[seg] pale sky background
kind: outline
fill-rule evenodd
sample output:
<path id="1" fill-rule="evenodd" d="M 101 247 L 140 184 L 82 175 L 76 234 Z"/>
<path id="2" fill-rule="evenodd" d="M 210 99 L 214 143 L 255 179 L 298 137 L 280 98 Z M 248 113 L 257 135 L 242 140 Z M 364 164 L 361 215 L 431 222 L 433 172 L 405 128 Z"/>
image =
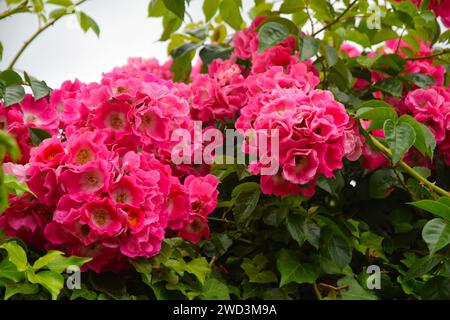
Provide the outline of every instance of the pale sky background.
<path id="1" fill-rule="evenodd" d="M 87 34 L 83 33 L 74 15 L 63 18 L 54 25 L 45 31 L 29 46 L 16 65 L 16 69 L 25 70 L 32 75 L 47 82 L 50 87 L 58 87 L 63 81 L 77 78 L 84 82 L 100 81 L 101 74 L 110 70 L 114 67 L 125 64 L 128 57 L 155 57 L 162 62 L 167 59 L 167 43 L 157 42 L 162 32 L 162 23 L 160 18 L 147 18 L 147 10 L 150 0 L 89 0 L 80 7 L 84 11 L 98 23 L 101 33 L 99 38 L 90 30 Z M 3 44 L 4 48 L 3 60 L 0 64 L 0 69 L 4 69 L 10 62 L 22 44 L 37 28 L 37 18 L 30 14 L 19 14 L 0 21 L 0 40 Z M 201 8 L 202 0 L 192 0 L 188 10 L 195 21 L 204 18 Z M 0 10 L 5 6 L 4 0 L 0 0 Z"/>

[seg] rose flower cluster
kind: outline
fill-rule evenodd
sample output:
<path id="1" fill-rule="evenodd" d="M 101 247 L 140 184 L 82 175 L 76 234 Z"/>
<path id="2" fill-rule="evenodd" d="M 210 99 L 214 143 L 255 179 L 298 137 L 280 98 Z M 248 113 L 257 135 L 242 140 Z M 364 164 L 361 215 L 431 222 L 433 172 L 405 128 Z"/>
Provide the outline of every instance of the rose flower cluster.
<path id="1" fill-rule="evenodd" d="M 250 129 L 258 131 L 263 130 L 269 134 L 274 129 L 278 130 L 279 138 L 279 172 L 273 175 L 261 175 L 261 188 L 264 193 L 281 196 L 300 193 L 307 196 L 314 194 L 317 179 L 321 175 L 330 178 L 334 177 L 334 171 L 342 168 L 344 157 L 354 161 L 360 157 L 363 143 L 363 138 L 353 133 L 358 131 L 356 122 L 348 116 L 343 105 L 335 100 L 330 91 L 316 89 L 320 79 L 310 61 L 300 62 L 295 47 L 295 38 L 289 37 L 279 44 L 262 52 L 258 52 L 258 37 L 255 30 L 264 18 L 258 18 L 250 27 L 239 32 L 235 35 L 233 42 L 236 47 L 234 55 L 230 59 L 251 59 L 252 65 L 251 70 L 246 79 L 248 101 L 242 109 L 236 123 L 236 128 L 244 132 Z M 260 174 L 263 163 L 255 162 L 249 165 L 249 171 L 254 174 Z M 244 147 L 248 152 L 256 152 L 248 145 Z"/>
<path id="2" fill-rule="evenodd" d="M 206 217 L 216 208 L 218 179 L 193 168 L 180 167 L 174 171 L 170 164 L 170 153 L 174 143 L 170 138 L 171 132 L 178 128 L 193 129 L 187 97 L 189 93 L 185 85 L 172 83 L 168 65 L 160 66 L 153 60 L 131 59 L 129 64 L 104 75 L 100 83 L 65 82 L 60 89 L 54 90 L 49 97 L 36 101 L 29 95 L 19 104 L 0 108 L 3 127 L 18 139 L 23 153 L 22 165 L 5 164 L 5 172 L 14 174 L 27 184 L 34 195 L 11 199 L 11 206 L 0 218 L 0 227 L 10 236 L 18 236 L 30 243 L 50 249 L 59 249 L 71 255 L 94 257 L 87 267 L 97 271 L 122 269 L 126 264 L 126 258 L 151 257 L 158 253 L 163 239 L 168 236 L 180 236 L 194 243 L 210 235 Z M 36 146 L 32 146 L 27 126 L 45 130 L 53 135 Z"/>
<path id="3" fill-rule="evenodd" d="M 399 115 L 408 114 L 427 127 L 435 137 L 438 156 L 442 155 L 446 164 L 450 164 L 450 94 L 449 88 L 444 85 L 444 79 L 445 71 L 444 66 L 434 64 L 432 59 L 428 58 L 434 53 L 431 47 L 419 39 L 420 45 L 419 50 L 414 55 L 415 60 L 407 60 L 401 74 L 422 74 L 430 76 L 435 83 L 427 88 L 420 88 L 415 85 L 409 91 L 405 87 L 401 98 L 385 96 L 380 92 L 374 92 L 374 98 L 381 99 L 394 106 Z M 363 152 L 363 166 L 372 170 L 389 165 L 386 158 L 379 152 L 371 150 L 368 145 L 364 145 Z M 381 54 L 387 54 L 396 52 L 406 60 L 407 56 L 402 52 L 403 48 L 412 52 L 412 47 L 402 40 L 390 40 L 386 42 L 386 47 L 377 52 L 372 52 L 367 55 L 375 58 Z M 424 166 L 432 168 L 435 164 L 417 151 L 414 147 L 406 153 L 404 160 L 412 166 Z M 340 49 L 351 57 L 361 56 L 361 51 L 346 42 Z M 357 79 L 354 90 L 364 90 L 370 85 L 367 80 Z M 387 75 L 372 71 L 372 83 L 387 77 Z M 373 130 L 372 134 L 377 137 L 384 137 L 383 129 Z M 363 127 L 368 127 L 371 122 L 362 122 Z"/>
<path id="4" fill-rule="evenodd" d="M 116 270 L 126 267 L 128 258 L 151 257 L 158 253 L 165 237 L 179 236 L 194 243 L 210 236 L 206 217 L 216 209 L 219 179 L 209 174 L 209 165 L 174 164 L 171 157 L 179 142 L 171 139 L 177 129 L 184 129 L 192 136 L 196 136 L 198 120 L 204 122 L 203 133 L 216 122 L 234 122 L 238 132 L 263 131 L 270 140 L 273 129 L 278 133 L 279 170 L 269 175 L 261 174 L 267 163 L 260 159 L 249 164 L 248 169 L 254 175 L 261 175 L 262 193 L 280 196 L 301 194 L 312 197 L 319 177 L 333 178 L 335 171 L 342 168 L 344 160 L 356 161 L 363 155 L 363 165 L 371 170 L 388 164 L 383 155 L 370 149 L 359 131 L 359 124 L 334 97 L 330 91 L 318 89 L 320 75 L 310 60 L 300 62 L 296 39 L 292 36 L 263 51 L 258 51 L 258 27 L 267 19 L 259 16 L 249 27 L 236 33 L 231 43 L 235 48 L 229 59 L 212 61 L 207 67 L 199 64 L 192 70 L 190 84 L 173 83 L 169 61 L 162 66 L 154 59 L 130 59 L 128 64 L 104 74 L 100 82 L 85 84 L 79 81 L 68 81 L 45 98 L 36 101 L 28 94 L 21 103 L 8 107 L 0 106 L 0 128 L 9 132 L 17 139 L 23 155 L 20 164 L 5 163 L 4 170 L 27 184 L 32 193 L 20 198 L 12 196 L 10 208 L 0 217 L 0 227 L 10 236 L 17 236 L 39 247 L 60 250 L 72 255 L 94 257 L 87 267 L 97 271 Z M 414 87 L 401 98 L 393 98 L 378 92 L 373 93 L 374 98 L 383 99 L 395 106 L 399 114 L 408 114 L 429 127 L 447 164 L 450 163 L 450 90 L 444 87 L 444 67 L 435 65 L 427 57 L 432 51 L 429 45 L 422 43 L 417 56 L 425 58 L 406 61 L 403 74 L 430 74 L 437 84 L 427 89 Z M 389 76 L 373 71 L 370 80 L 356 79 L 354 90 L 366 90 L 370 84 Z M 388 41 L 386 47 L 367 55 L 373 58 L 408 44 Z M 253 145 L 249 138 L 241 148 L 248 154 L 260 154 L 261 145 Z M 354 58 L 362 54 L 359 50 L 345 43 L 340 52 Z M 35 130 L 44 130 L 52 136 L 33 146 Z M 193 141 L 190 158 L 204 145 Z M 405 155 L 408 162 L 417 156 L 414 150 Z M 383 131 L 378 129 L 373 135 L 383 137 Z"/>

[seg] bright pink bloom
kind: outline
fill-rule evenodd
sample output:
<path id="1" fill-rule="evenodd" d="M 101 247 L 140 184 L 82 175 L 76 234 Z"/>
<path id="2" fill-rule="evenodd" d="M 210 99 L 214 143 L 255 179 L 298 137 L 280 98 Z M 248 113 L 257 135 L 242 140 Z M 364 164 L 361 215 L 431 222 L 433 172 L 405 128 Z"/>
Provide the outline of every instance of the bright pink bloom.
<path id="1" fill-rule="evenodd" d="M 319 160 L 316 151 L 311 149 L 308 150 L 304 149 L 294 149 L 289 151 L 283 166 L 283 178 L 288 181 L 295 184 L 306 184 L 312 180 L 316 176 L 319 165 Z"/>
<path id="2" fill-rule="evenodd" d="M 75 167 L 65 170 L 60 174 L 59 181 L 63 189 L 70 194 L 73 199 L 80 199 L 90 194 L 93 194 L 101 190 L 106 191 L 110 183 L 109 179 L 110 179 L 109 166 L 105 160 L 95 160 L 81 167 Z"/>
<path id="3" fill-rule="evenodd" d="M 203 238 L 209 239 L 210 231 L 207 222 L 206 218 L 200 215 L 194 215 L 191 221 L 185 225 L 183 229 L 180 231 L 179 235 L 180 237 L 193 243 L 197 243 L 199 241 Z"/>
<path id="4" fill-rule="evenodd" d="M 49 167 L 37 165 L 31 165 L 26 172 L 26 174 L 29 178 L 26 180 L 27 184 L 31 191 L 35 194 L 38 201 L 44 204 L 48 204 L 55 203 L 59 196 L 59 192 L 57 184 L 57 178 L 56 174 L 55 169 Z"/>
<path id="5" fill-rule="evenodd" d="M 191 214 L 194 213 L 199 215 L 206 216 L 210 214 L 215 208 L 217 204 L 217 199 L 218 193 L 217 188 L 219 181 L 215 176 L 211 175 L 201 177 L 189 176 L 185 179 L 184 184 L 186 188 L 189 195 L 190 207 Z"/>
<path id="6" fill-rule="evenodd" d="M 37 147 L 32 149 L 30 153 L 30 162 L 35 162 L 54 167 L 60 164 L 65 154 L 64 147 L 59 138 L 53 137 L 40 142 L 42 143 Z"/>
<path id="7" fill-rule="evenodd" d="M 108 234 L 106 235 L 112 236 L 120 232 L 122 228 L 124 217 L 119 214 L 116 209 L 113 203 L 107 197 L 102 200 L 95 200 L 86 204 L 83 211 L 83 219 L 89 226 L 93 232 L 97 235 Z"/>

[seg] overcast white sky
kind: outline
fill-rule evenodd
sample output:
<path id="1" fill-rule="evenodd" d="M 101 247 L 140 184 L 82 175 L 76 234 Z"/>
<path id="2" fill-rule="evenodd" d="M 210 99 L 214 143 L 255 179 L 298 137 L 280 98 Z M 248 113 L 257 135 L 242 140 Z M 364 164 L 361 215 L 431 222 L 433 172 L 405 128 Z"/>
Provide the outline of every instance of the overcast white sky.
<path id="1" fill-rule="evenodd" d="M 160 19 L 152 18 L 147 18 L 147 8 L 150 0 L 90 0 L 81 6 L 82 10 L 95 19 L 101 30 L 100 39 L 91 30 L 85 35 L 79 27 L 75 16 L 65 17 L 54 26 L 42 33 L 30 46 L 16 65 L 17 69 L 26 71 L 36 77 L 45 80 L 52 87 L 58 87 L 64 80 L 77 78 L 85 82 L 98 81 L 102 73 L 108 71 L 116 66 L 125 64 L 128 57 L 155 57 L 162 61 L 167 60 L 166 43 L 157 42 L 162 32 L 162 24 Z M 37 29 L 37 18 L 29 14 L 20 14 L 0 21 L 0 39 L 4 47 L 4 53 L 3 60 L 0 64 L 0 69 L 4 69 L 25 40 Z M 196 21 L 202 18 L 201 1 L 193 0 L 189 9 L 190 13 Z M 0 7 L 4 6 L 4 0 L 0 0 Z"/>

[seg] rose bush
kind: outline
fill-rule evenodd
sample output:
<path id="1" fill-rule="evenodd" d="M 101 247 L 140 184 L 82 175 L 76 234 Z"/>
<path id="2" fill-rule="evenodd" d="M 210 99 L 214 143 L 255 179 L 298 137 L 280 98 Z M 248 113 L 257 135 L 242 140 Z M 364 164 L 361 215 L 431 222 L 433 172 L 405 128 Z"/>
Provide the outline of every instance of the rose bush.
<path id="1" fill-rule="evenodd" d="M 108 298 L 267 299 L 449 299 L 450 271 L 450 177 L 448 167 L 450 163 L 450 42 L 448 1 L 391 1 L 377 8 L 367 1 L 339 1 L 333 6 L 326 1 L 256 1 L 250 12 L 251 21 L 247 27 L 241 15 L 242 0 L 203 1 L 204 21 L 183 25 L 187 1 L 151 0 L 149 7 L 149 17 L 162 17 L 164 29 L 161 41 L 169 40 L 169 59 L 161 65 L 156 59 L 130 58 L 127 64 L 104 74 L 99 82 L 88 83 L 70 79 L 54 90 L 26 73 L 22 76 L 13 70 L 23 50 L 0 75 L 1 175 L 2 214 L 0 218 L 1 241 L 0 284 L 5 298 L 42 297 L 84 299 Z M 244 165 L 233 152 L 231 164 L 212 151 L 213 162 L 198 161 L 198 153 L 209 147 L 209 132 L 220 129 L 219 139 L 232 128 L 245 138 L 242 145 L 232 140 L 247 161 Z M 82 3 L 48 1 L 62 11 L 50 14 L 51 24 L 68 14 L 77 13 L 82 29 L 100 32 L 95 22 L 78 8 Z M 71 265 L 82 267 L 83 286 L 73 291 L 63 287 L 64 269 Z M 12 1 L 7 16 L 27 9 L 43 15 L 42 8 L 25 7 Z M 182 145 L 184 162 L 174 163 L 174 151 Z M 266 139 L 277 139 L 277 146 L 262 144 L 258 133 L 262 132 Z M 267 175 L 268 159 L 275 160 L 279 168 Z M 188 141 L 172 139 L 183 128 Z M 42 272 L 51 274 L 52 283 L 39 276 Z M 18 273 L 13 277 L 1 272 L 8 269 Z M 24 257 L 20 263 L 12 257 L 18 254 Z M 25 94 L 24 86 L 29 86 L 33 94 Z M 380 272 L 370 275 L 374 265 Z"/>

